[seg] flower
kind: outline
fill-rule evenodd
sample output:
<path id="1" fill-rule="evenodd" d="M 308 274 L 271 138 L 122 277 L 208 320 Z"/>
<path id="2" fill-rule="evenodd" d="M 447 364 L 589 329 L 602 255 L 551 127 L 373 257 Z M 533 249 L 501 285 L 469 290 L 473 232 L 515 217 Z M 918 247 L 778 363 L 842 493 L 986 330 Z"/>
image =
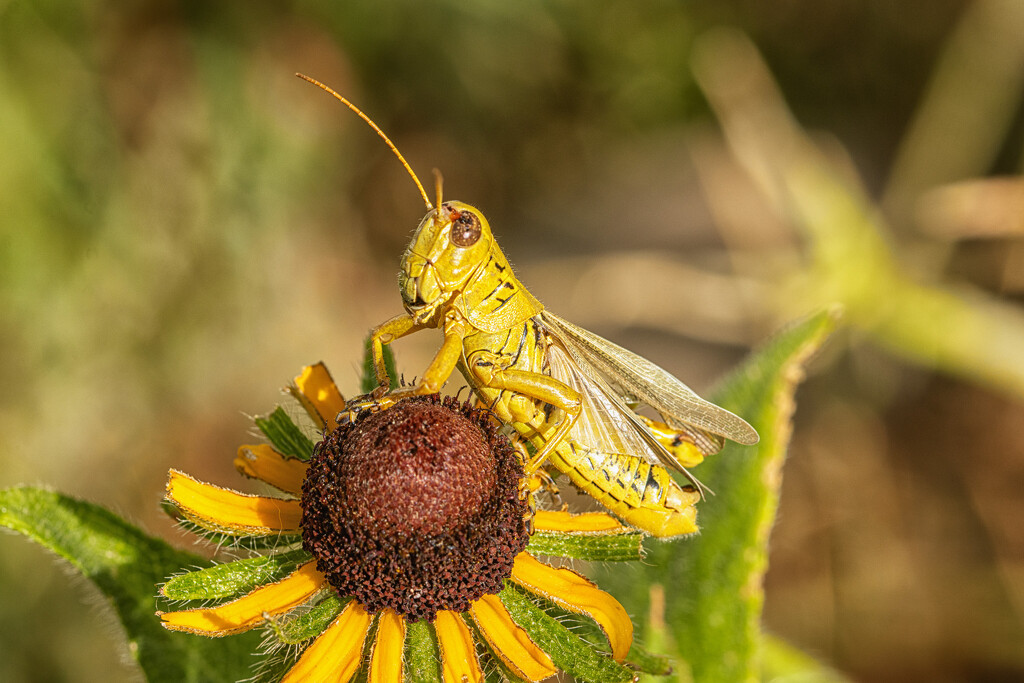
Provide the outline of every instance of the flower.
<path id="1" fill-rule="evenodd" d="M 490 413 L 435 396 L 409 398 L 386 410 L 352 415 L 323 363 L 305 368 L 289 389 L 324 434 L 315 447 L 280 408 L 256 423 L 272 443 L 242 446 L 234 463 L 241 473 L 269 484 L 287 496 L 249 495 L 203 483 L 173 469 L 170 473 L 165 497 L 194 530 L 223 542 L 273 548 L 272 552 L 176 576 L 160 587 L 163 597 L 173 600 L 204 600 L 202 606 L 158 613 L 165 628 L 209 636 L 224 636 L 267 625 L 272 642 L 287 645 L 282 680 L 350 680 L 366 659 L 370 681 L 401 681 L 405 668 L 441 665 L 430 679 L 449 681 L 482 681 L 487 666 L 506 676 L 536 682 L 564 670 L 585 681 L 631 680 L 634 671 L 622 664 L 631 648 L 633 625 L 621 604 L 574 570 L 542 563 L 535 555 L 604 560 L 640 558 L 640 535 L 606 514 L 531 509 L 532 495 L 524 484 L 521 459 Z M 572 615 L 584 616 L 574 633 L 561 622 Z"/>

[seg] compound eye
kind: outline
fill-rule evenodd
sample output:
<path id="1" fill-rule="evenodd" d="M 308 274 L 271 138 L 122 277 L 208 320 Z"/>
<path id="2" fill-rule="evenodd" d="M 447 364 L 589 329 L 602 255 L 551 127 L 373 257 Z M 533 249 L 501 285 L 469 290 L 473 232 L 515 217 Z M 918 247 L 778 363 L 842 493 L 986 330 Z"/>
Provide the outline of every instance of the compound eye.
<path id="1" fill-rule="evenodd" d="M 479 219 L 472 211 L 462 211 L 452 223 L 451 232 L 451 240 L 456 246 L 463 247 L 469 247 L 476 243 L 480 238 L 482 234 L 482 227 Z"/>

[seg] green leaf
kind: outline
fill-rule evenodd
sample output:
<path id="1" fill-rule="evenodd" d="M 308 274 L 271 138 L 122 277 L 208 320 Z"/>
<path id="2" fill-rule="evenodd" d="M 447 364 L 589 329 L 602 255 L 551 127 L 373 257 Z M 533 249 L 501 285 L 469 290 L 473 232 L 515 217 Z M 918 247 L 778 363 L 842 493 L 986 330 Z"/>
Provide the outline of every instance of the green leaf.
<path id="1" fill-rule="evenodd" d="M 312 455 L 314 444 L 291 419 L 280 405 L 272 413 L 265 417 L 255 417 L 255 423 L 278 452 L 297 458 L 304 461 L 308 461 Z"/>
<path id="2" fill-rule="evenodd" d="M 405 648 L 405 668 L 407 679 L 413 683 L 441 683 L 442 679 L 439 663 L 440 659 L 439 647 L 434 630 L 426 621 L 422 620 L 407 624 Z"/>
<path id="3" fill-rule="evenodd" d="M 160 592 L 170 600 L 198 600 L 221 599 L 245 594 L 261 585 L 279 581 L 311 558 L 304 550 L 295 550 L 289 552 L 238 560 L 175 576 L 166 582 Z"/>
<path id="4" fill-rule="evenodd" d="M 531 536 L 528 547 L 529 553 L 591 561 L 637 561 L 643 558 L 642 549 L 643 533 L 633 532 L 610 534 L 583 534 L 559 533 L 538 531 Z"/>
<path id="5" fill-rule="evenodd" d="M 819 348 L 836 324 L 837 312 L 833 310 L 814 315 L 782 331 L 727 378 L 711 399 L 748 420 L 760 432 L 760 444 L 745 447 L 729 441 L 722 452 L 708 459 L 693 472 L 714 492 L 698 505 L 701 534 L 670 542 L 651 542 L 645 564 L 627 577 L 604 569 L 600 584 L 618 597 L 635 613 L 649 610 L 651 586 L 657 584 L 667 589 L 664 606 L 667 634 L 695 681 L 758 681 L 760 674 L 760 618 L 763 602 L 763 576 L 767 566 L 767 541 L 777 508 L 782 467 L 790 435 L 794 393 L 806 361 Z"/>
<path id="6" fill-rule="evenodd" d="M 104 508 L 49 491 L 25 487 L 0 490 L 0 524 L 20 533 L 62 557 L 94 583 L 109 600 L 126 632 L 130 650 L 151 682 L 234 681 L 251 676 L 252 653 L 259 644 L 258 634 L 252 633 L 213 639 L 164 630 L 156 616 L 156 585 L 183 567 L 206 564 L 199 556 L 174 549 L 163 541 L 149 536 Z"/>
<path id="7" fill-rule="evenodd" d="M 634 675 L 632 670 L 595 651 L 592 646 L 568 629 L 557 620 L 535 604 L 522 592 L 513 585 L 506 585 L 499 596 L 515 622 L 525 630 L 533 641 L 545 651 L 556 665 L 579 680 L 596 683 L 608 683 L 632 681 Z"/>
<path id="8" fill-rule="evenodd" d="M 372 355 L 371 338 L 367 337 L 365 347 L 362 382 L 361 389 L 363 393 L 369 393 L 376 389 L 378 386 Z M 390 383 L 390 388 L 395 390 L 399 385 L 399 380 L 393 351 L 386 344 L 383 348 L 383 355 Z"/>

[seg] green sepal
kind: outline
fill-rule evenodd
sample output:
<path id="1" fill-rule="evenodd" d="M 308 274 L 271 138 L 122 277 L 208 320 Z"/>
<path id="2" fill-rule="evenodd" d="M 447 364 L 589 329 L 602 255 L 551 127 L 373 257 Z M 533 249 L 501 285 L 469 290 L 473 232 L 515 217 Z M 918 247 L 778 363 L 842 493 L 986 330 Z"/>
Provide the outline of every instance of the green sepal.
<path id="1" fill-rule="evenodd" d="M 432 626 L 424 620 L 407 623 L 405 646 L 405 671 L 407 680 L 413 683 L 441 683 L 442 679 L 441 670 L 439 664 L 441 657 L 435 632 Z"/>
<path id="2" fill-rule="evenodd" d="M 294 550 L 287 552 L 238 560 L 175 576 L 167 581 L 161 589 L 161 593 L 170 600 L 203 600 L 220 599 L 244 595 L 262 585 L 278 582 L 311 558 L 305 550 Z"/>
<path id="3" fill-rule="evenodd" d="M 279 641 L 288 645 L 302 643 L 321 634 L 337 616 L 349 601 L 348 597 L 343 600 L 332 591 L 323 600 L 307 610 L 275 620 L 271 624 L 271 628 Z"/>
<path id="4" fill-rule="evenodd" d="M 651 652 L 634 641 L 626 660 L 627 664 L 639 672 L 650 675 L 659 676 L 667 676 L 672 674 L 674 670 L 672 661 L 669 657 Z"/>
<path id="5" fill-rule="evenodd" d="M 378 384 L 372 356 L 372 339 L 368 336 L 365 343 L 361 389 L 364 394 L 369 393 L 378 388 Z M 399 387 L 399 380 L 394 355 L 389 345 L 384 345 L 382 350 L 391 390 Z"/>
<path id="6" fill-rule="evenodd" d="M 22 487 L 0 491 L 0 525 L 22 534 L 68 561 L 79 572 L 95 584 L 111 604 L 125 630 L 130 652 L 140 665 L 148 681 L 181 683 L 241 680 L 251 675 L 252 653 L 259 644 L 259 633 L 253 632 L 214 639 L 165 630 L 155 615 L 155 586 L 185 566 L 201 566 L 208 563 L 194 554 L 174 549 L 162 540 L 150 536 L 102 507 L 45 490 Z"/>
<path id="7" fill-rule="evenodd" d="M 308 461 L 312 455 L 314 444 L 293 421 L 280 405 L 271 413 L 264 417 L 256 417 L 254 421 L 257 426 L 279 453 L 297 458 L 304 461 Z"/>
<path id="8" fill-rule="evenodd" d="M 275 531 L 269 534 L 261 535 L 254 535 L 244 532 L 233 533 L 229 531 L 212 529 L 202 526 L 187 518 L 174 503 L 165 500 L 160 504 L 165 513 L 179 524 L 184 531 L 202 538 L 217 548 L 238 548 L 252 551 L 273 550 L 295 545 L 300 542 L 300 530 L 288 531 Z"/>
<path id="9" fill-rule="evenodd" d="M 532 602 L 530 598 L 509 582 L 499 596 L 514 621 L 525 630 L 533 642 L 546 652 L 557 666 L 581 681 L 592 683 L 611 683 L 632 681 L 634 674 L 632 670 L 595 651 L 593 647 Z"/>
<path id="10" fill-rule="evenodd" d="M 570 558 L 587 561 L 635 561 L 643 559 L 643 534 L 639 532 L 611 533 L 604 534 L 553 532 L 537 531 L 530 537 L 528 551 L 533 554 Z"/>

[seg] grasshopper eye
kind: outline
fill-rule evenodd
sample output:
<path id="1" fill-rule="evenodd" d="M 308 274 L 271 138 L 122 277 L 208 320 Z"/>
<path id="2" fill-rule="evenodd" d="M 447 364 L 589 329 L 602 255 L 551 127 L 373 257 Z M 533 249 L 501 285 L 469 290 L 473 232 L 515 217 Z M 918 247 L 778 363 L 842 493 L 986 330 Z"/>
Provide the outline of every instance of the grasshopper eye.
<path id="1" fill-rule="evenodd" d="M 456 246 L 463 247 L 469 247 L 476 243 L 480 238 L 482 234 L 482 229 L 479 218 L 472 211 L 462 211 L 453 222 L 451 229 L 451 240 Z"/>

